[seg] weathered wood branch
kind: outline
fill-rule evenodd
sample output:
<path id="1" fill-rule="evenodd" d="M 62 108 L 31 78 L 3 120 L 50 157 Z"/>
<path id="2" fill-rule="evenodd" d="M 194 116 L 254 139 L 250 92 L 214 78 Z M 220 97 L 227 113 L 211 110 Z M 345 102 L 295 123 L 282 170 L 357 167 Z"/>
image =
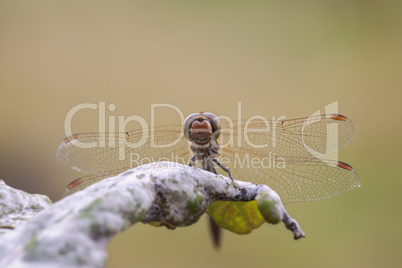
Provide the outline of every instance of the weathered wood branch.
<path id="1" fill-rule="evenodd" d="M 115 177 L 105 179 L 50 206 L 50 201 L 44 196 L 28 194 L 0 183 L 0 201 L 1 207 L 0 230 L 8 229 L 7 233 L 2 234 L 0 244 L 0 267 L 105 267 L 107 255 L 106 248 L 108 242 L 113 236 L 139 221 L 158 226 L 165 226 L 171 229 L 191 225 L 198 221 L 212 202 L 224 200 L 238 202 L 251 201 L 256 202 L 259 212 L 266 221 L 274 224 L 283 221 L 288 229 L 292 231 L 295 239 L 302 238 L 304 234 L 297 222 L 287 214 L 278 195 L 267 186 L 238 181 L 232 182 L 229 178 L 202 170 L 170 162 L 157 162 L 129 170 Z M 21 218 L 12 213 L 21 213 Z M 36 216 L 32 216 L 41 210 Z"/>

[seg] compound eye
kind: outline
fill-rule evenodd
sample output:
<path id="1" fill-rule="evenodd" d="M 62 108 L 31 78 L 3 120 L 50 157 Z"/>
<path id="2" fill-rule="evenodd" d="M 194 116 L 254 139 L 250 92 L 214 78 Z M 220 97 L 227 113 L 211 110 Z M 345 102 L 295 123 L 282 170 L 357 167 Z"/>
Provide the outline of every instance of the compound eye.
<path id="1" fill-rule="evenodd" d="M 191 142 L 193 141 L 191 137 L 191 131 L 192 123 L 202 114 L 198 113 L 194 113 L 190 115 L 185 119 L 183 126 L 184 135 L 187 140 Z"/>

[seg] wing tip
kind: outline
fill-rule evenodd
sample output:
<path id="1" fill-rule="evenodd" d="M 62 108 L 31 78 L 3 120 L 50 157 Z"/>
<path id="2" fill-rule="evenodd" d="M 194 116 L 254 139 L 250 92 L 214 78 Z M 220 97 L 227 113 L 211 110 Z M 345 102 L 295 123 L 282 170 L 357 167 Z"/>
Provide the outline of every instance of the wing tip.
<path id="1" fill-rule="evenodd" d="M 337 166 L 347 170 L 354 170 L 349 164 L 339 161 L 337 162 Z"/>
<path id="2" fill-rule="evenodd" d="M 349 119 L 347 117 L 340 114 L 330 114 L 330 119 L 341 121 L 345 121 Z"/>
<path id="3" fill-rule="evenodd" d="M 77 179 L 73 181 L 67 185 L 67 189 L 70 189 L 82 183 L 84 181 L 80 178 Z"/>
<path id="4" fill-rule="evenodd" d="M 78 139 L 79 134 L 75 134 L 71 135 L 67 137 L 62 141 L 65 143 L 70 143 Z"/>
<path id="5" fill-rule="evenodd" d="M 78 178 L 67 185 L 63 193 L 63 197 L 65 197 L 73 192 L 74 192 L 74 188 L 82 183 L 83 183 L 83 182 L 82 178 Z"/>

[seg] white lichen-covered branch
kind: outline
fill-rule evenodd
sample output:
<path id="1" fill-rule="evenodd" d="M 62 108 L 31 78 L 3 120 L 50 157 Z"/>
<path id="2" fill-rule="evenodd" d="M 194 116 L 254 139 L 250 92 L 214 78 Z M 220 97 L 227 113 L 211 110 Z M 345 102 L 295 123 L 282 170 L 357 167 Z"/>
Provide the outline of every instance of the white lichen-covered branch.
<path id="1" fill-rule="evenodd" d="M 305 236 L 297 222 L 287 214 L 278 195 L 267 186 L 238 181 L 233 181 L 229 178 L 202 170 L 170 162 L 157 162 L 129 170 L 115 177 L 105 179 L 50 206 L 48 200 L 44 196 L 26 194 L 2 184 L 0 194 L 1 210 L 0 228 L 12 230 L 2 235 L 0 243 L 0 267 L 104 267 L 107 259 L 106 247 L 108 242 L 113 236 L 139 221 L 158 226 L 165 226 L 171 229 L 190 225 L 198 221 L 213 201 L 237 201 L 241 202 L 255 200 L 260 214 L 268 223 L 278 223 L 282 221 L 293 232 L 295 240 Z M 30 206 L 28 200 L 33 203 L 34 212 L 44 209 L 31 219 L 25 218 L 26 222 L 20 225 L 21 220 L 14 224 L 11 216 L 11 206 L 19 207 L 21 212 L 28 212 Z M 11 195 L 14 190 L 19 194 Z"/>

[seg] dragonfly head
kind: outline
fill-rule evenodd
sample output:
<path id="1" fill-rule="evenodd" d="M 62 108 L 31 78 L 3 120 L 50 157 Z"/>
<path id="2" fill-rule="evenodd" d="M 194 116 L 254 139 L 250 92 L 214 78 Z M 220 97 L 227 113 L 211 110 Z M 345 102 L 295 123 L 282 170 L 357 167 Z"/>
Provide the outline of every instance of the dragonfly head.
<path id="1" fill-rule="evenodd" d="M 188 140 L 197 144 L 202 145 L 208 144 L 211 140 L 215 141 L 219 137 L 220 131 L 220 122 L 217 116 L 211 113 L 194 113 L 187 117 L 184 123 L 184 132 L 185 136 Z"/>

